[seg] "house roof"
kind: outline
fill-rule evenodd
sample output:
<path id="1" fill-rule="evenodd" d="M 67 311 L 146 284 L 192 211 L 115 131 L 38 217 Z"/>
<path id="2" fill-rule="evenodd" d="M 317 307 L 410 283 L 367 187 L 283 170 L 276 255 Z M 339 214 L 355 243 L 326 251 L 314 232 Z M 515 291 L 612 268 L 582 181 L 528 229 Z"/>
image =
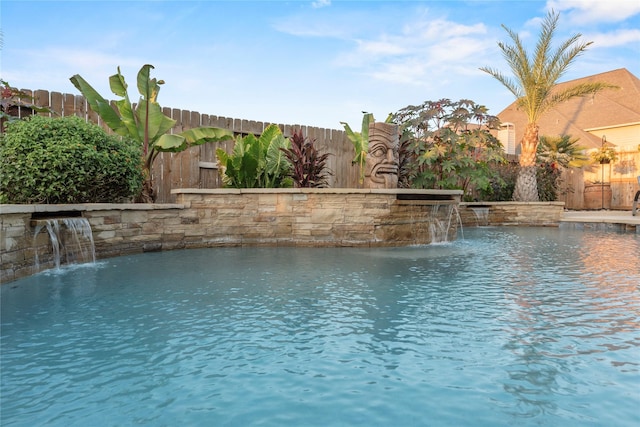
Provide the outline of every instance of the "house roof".
<path id="1" fill-rule="evenodd" d="M 538 122 L 539 134 L 551 136 L 570 135 L 575 138 L 579 138 L 578 144 L 587 148 L 595 148 L 601 145 L 601 138 L 588 132 L 585 129 L 613 127 L 628 124 L 640 122 L 640 80 L 626 69 L 623 68 L 557 84 L 558 91 L 576 84 L 598 81 L 616 85 L 620 89 L 604 89 L 596 94 L 571 99 L 558 105 L 543 115 Z M 515 135 L 518 145 L 522 139 L 527 120 L 526 114 L 518 109 L 515 101 L 497 115 L 502 123 L 509 122 L 515 124 Z"/>

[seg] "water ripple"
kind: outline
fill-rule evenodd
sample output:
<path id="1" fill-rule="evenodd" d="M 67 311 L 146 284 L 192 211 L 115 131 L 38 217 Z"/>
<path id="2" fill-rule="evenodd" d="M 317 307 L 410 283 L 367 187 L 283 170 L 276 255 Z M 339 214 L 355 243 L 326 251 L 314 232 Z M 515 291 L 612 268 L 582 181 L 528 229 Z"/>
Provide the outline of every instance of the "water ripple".
<path id="1" fill-rule="evenodd" d="M 640 378 L 640 259 L 640 239 L 636 236 L 571 232 L 548 229 L 466 229 L 465 240 L 436 247 L 364 249 L 237 248 L 173 252 L 112 259 L 87 275 L 86 268 L 26 279 L 2 290 L 1 381 L 2 425 L 210 425 L 212 419 L 219 425 L 468 425 L 489 426 L 512 425 L 636 425 L 639 397 L 636 387 Z"/>

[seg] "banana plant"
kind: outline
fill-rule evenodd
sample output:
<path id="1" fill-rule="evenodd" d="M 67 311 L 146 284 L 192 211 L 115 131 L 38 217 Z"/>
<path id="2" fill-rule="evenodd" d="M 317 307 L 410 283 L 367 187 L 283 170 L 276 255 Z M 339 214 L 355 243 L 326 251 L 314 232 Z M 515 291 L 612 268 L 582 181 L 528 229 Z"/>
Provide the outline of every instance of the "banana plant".
<path id="1" fill-rule="evenodd" d="M 360 176 L 359 181 L 361 185 L 364 181 L 365 163 L 369 145 L 369 124 L 375 121 L 372 113 L 363 112 L 364 114 L 361 128 L 361 132 L 354 132 L 347 122 L 340 122 L 344 128 L 348 138 L 354 146 L 355 156 L 352 161 L 352 164 L 358 164 L 360 169 Z"/>
<path id="2" fill-rule="evenodd" d="M 243 137 L 237 135 L 234 147 L 231 154 L 226 153 L 223 149 L 217 149 L 216 153 L 225 186 L 236 188 L 273 188 L 292 187 L 293 181 L 289 175 L 291 167 L 283 150 L 290 149 L 290 141 L 284 137 L 280 129 L 277 125 L 272 124 L 267 127 L 258 138 L 253 133 Z"/>
<path id="3" fill-rule="evenodd" d="M 134 106 L 130 101 L 127 90 L 128 86 L 118 66 L 117 73 L 109 77 L 110 90 L 117 96 L 123 98 L 114 102 L 115 108 L 78 74 L 74 75 L 70 79 L 73 84 L 87 100 L 91 109 L 98 114 L 105 124 L 117 134 L 134 140 L 142 144 L 143 150 L 142 168 L 145 179 L 145 184 L 141 200 L 147 202 L 154 200 L 152 181 L 152 169 L 154 161 L 160 152 L 181 152 L 190 147 L 210 142 L 224 141 L 233 138 L 233 131 L 212 127 L 200 127 L 173 134 L 168 133 L 177 122 L 162 113 L 162 108 L 157 101 L 159 90 L 164 81 L 149 77 L 153 65 L 145 64 L 137 74 L 137 88 L 140 95 L 138 103 Z"/>
<path id="4" fill-rule="evenodd" d="M 369 124 L 376 122 L 372 113 L 362 112 L 364 114 L 361 127 L 361 132 L 354 132 L 347 122 L 340 122 L 344 128 L 347 136 L 353 145 L 356 154 L 351 164 L 359 164 L 360 172 L 360 176 L 359 181 L 361 185 L 364 181 L 365 167 L 366 158 L 369 148 Z M 389 114 L 385 120 L 385 123 L 393 123 L 393 114 Z"/>

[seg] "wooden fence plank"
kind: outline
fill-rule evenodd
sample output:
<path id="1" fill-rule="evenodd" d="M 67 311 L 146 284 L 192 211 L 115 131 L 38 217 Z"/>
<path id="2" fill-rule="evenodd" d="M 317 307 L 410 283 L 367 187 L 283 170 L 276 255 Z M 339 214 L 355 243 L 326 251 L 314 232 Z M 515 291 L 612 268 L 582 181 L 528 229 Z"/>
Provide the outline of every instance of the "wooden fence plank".
<path id="1" fill-rule="evenodd" d="M 191 114 L 191 118 L 190 120 L 191 124 L 191 128 L 196 128 L 201 126 L 201 116 L 199 112 L 192 111 Z"/>
<path id="2" fill-rule="evenodd" d="M 96 112 L 94 112 L 89 106 L 87 102 L 86 116 L 88 121 L 90 121 L 97 124 L 101 126 L 101 120 Z"/>
<path id="3" fill-rule="evenodd" d="M 250 120 L 251 121 L 246 121 L 246 132 L 243 123 L 243 132 L 247 133 L 247 134 L 251 133 L 255 135 L 261 135 L 264 129 L 264 125 L 263 122 L 256 121 Z"/>
<path id="4" fill-rule="evenodd" d="M 232 126 L 230 129 L 234 132 L 239 134 L 243 134 L 242 129 L 242 119 L 231 119 L 232 121 Z"/>
<path id="5" fill-rule="evenodd" d="M 84 119 L 84 120 L 88 120 L 87 112 L 88 108 L 89 108 L 86 100 L 83 96 L 77 95 L 75 97 L 75 107 L 76 115 Z"/>
<path id="6" fill-rule="evenodd" d="M 159 177 L 153 181 L 157 197 L 157 201 L 168 202 L 173 201 L 170 192 L 171 188 L 172 171 L 171 167 L 172 157 L 172 153 L 160 153 L 156 159 L 154 166 L 154 176 Z"/>
<path id="7" fill-rule="evenodd" d="M 58 117 L 63 117 L 63 95 L 59 92 L 51 92 L 49 96 L 50 96 L 50 109 L 52 110 L 52 114 L 49 114 L 49 116 Z"/>
<path id="8" fill-rule="evenodd" d="M 171 109 L 171 113 L 170 117 L 176 121 L 176 122 L 172 130 L 172 133 L 179 133 L 183 131 L 182 119 L 181 110 L 179 109 Z"/>
<path id="9" fill-rule="evenodd" d="M 76 115 L 75 96 L 71 94 L 65 94 L 67 93 L 63 94 L 62 109 L 62 115 L 66 117 Z"/>
<path id="10" fill-rule="evenodd" d="M 27 108 L 23 108 L 21 107 L 19 108 L 11 108 L 11 114 L 17 115 L 17 117 L 22 118 L 29 116 L 33 114 L 33 111 Z M 33 91 L 32 91 L 28 89 L 19 89 L 19 91 L 20 91 L 28 97 L 32 97 L 34 99 L 34 103 L 39 106 L 35 100 Z"/>
<path id="11" fill-rule="evenodd" d="M 172 118 L 172 109 L 168 107 L 163 107 L 162 109 L 162 113 L 166 116 L 170 118 Z"/>
<path id="12" fill-rule="evenodd" d="M 34 104 L 43 107 L 51 107 L 50 99 L 49 96 L 49 92 L 45 90 L 37 90 L 33 92 Z M 45 116 L 49 116 L 50 114 L 46 112 L 42 112 L 44 113 L 37 113 L 40 115 Z"/>
<path id="13" fill-rule="evenodd" d="M 182 124 L 182 131 L 184 131 L 192 128 L 191 121 L 191 111 L 186 110 L 182 110 L 180 114 L 181 114 Z"/>

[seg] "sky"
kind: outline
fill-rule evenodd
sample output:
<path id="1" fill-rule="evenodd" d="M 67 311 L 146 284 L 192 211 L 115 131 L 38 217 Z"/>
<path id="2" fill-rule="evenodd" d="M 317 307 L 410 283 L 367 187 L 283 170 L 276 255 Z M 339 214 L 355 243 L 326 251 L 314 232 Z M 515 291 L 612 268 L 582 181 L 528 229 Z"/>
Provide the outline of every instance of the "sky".
<path id="1" fill-rule="evenodd" d="M 129 97 L 138 100 L 135 81 L 138 70 L 146 63 L 155 66 L 152 76 L 165 81 L 157 99 L 163 107 L 179 108 L 212 115 L 276 123 L 342 129 L 341 121 L 359 131 L 363 111 L 373 113 L 378 121 L 407 106 L 447 98 L 452 100 L 469 99 L 488 108 L 495 116 L 515 100 L 512 94 L 490 75 L 479 70 L 483 65 L 511 74 L 497 44 L 511 41 L 502 25 L 519 34 L 528 51 L 533 51 L 543 17 L 552 9 L 561 14 L 555 42 L 563 41 L 579 33 L 583 42 L 594 41 L 560 80 L 567 81 L 624 67 L 640 78 L 640 0 L 406 1 L 343 1 L 337 0 L 285 1 L 69 1 L 1 0 L 0 11 L 2 42 L 0 62 L 1 78 L 15 87 L 79 94 L 68 78 L 78 73 L 107 99 L 119 99 L 109 91 L 108 78 L 120 68 L 129 85 Z"/>

